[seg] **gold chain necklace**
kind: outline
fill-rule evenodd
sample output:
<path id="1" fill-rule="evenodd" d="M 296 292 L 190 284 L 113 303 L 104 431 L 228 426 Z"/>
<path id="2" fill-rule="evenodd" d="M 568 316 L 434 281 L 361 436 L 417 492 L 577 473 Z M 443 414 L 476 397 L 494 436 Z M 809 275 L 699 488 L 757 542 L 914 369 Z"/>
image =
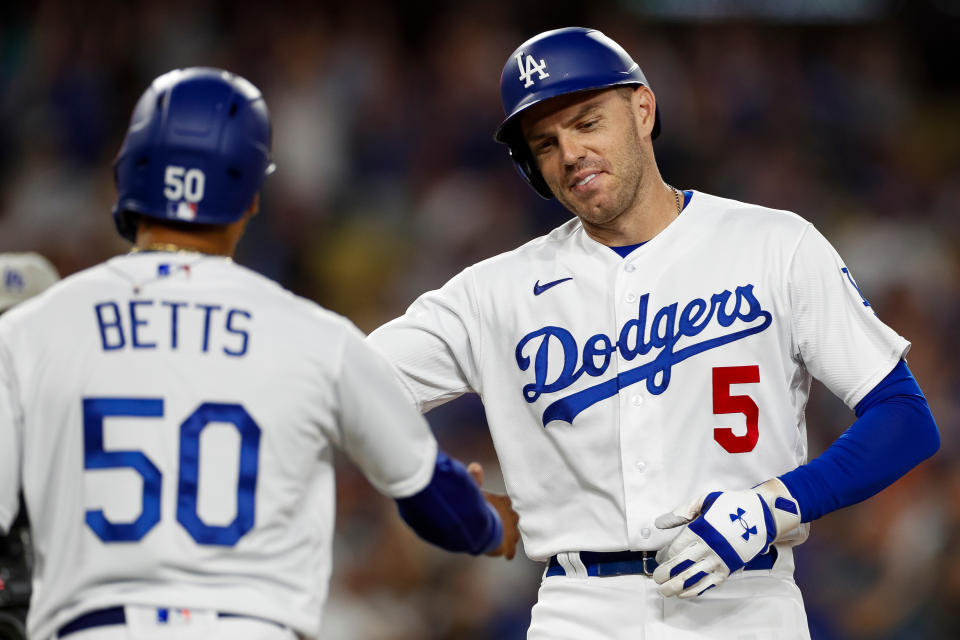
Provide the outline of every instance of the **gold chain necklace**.
<path id="1" fill-rule="evenodd" d="M 162 252 L 185 254 L 193 254 L 197 258 L 179 267 L 179 272 L 184 273 L 189 277 L 191 273 L 191 268 L 200 263 L 207 257 L 214 254 L 206 254 L 195 248 L 185 248 L 172 243 L 151 243 L 144 247 L 134 247 L 130 250 L 130 254 L 155 251 Z M 133 287 L 133 294 L 138 296 L 145 285 L 167 278 L 169 275 L 159 275 L 147 278 L 141 281 L 135 281 L 125 272 L 114 268 L 108 263 L 115 272 L 129 282 Z M 229 261 L 233 260 L 229 257 L 223 256 Z"/>
<path id="2" fill-rule="evenodd" d="M 186 253 L 202 253 L 200 250 L 191 248 L 185 248 L 172 243 L 151 243 L 144 247 L 133 247 L 130 252 L 131 253 L 158 251 L 163 252 Z"/>
<path id="3" fill-rule="evenodd" d="M 672 191 L 675 198 L 677 209 L 677 215 L 681 215 L 682 209 L 679 190 L 671 185 L 667 185 Z"/>

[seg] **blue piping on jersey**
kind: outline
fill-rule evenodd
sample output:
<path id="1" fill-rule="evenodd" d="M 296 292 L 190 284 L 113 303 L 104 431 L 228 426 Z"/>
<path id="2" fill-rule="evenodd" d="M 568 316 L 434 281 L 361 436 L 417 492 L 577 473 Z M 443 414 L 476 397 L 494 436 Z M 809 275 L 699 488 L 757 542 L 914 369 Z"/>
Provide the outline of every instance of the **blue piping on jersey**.
<path id="1" fill-rule="evenodd" d="M 611 249 L 623 258 L 625 258 L 633 251 L 647 242 L 645 241 L 640 243 L 622 246 L 614 246 L 608 247 Z M 693 192 L 689 190 L 682 191 L 684 199 L 681 209 L 681 213 L 685 209 L 693 195 Z"/>

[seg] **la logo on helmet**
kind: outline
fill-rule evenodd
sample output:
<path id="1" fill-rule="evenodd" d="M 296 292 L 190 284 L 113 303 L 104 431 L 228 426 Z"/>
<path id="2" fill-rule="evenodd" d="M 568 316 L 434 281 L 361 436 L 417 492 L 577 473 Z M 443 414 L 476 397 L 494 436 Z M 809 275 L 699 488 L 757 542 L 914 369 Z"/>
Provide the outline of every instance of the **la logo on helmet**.
<path id="1" fill-rule="evenodd" d="M 534 82 L 533 74 L 538 72 L 540 81 L 550 76 L 546 71 L 546 64 L 545 60 L 541 58 L 538 64 L 532 55 L 527 54 L 524 67 L 523 52 L 518 52 L 516 58 L 520 72 L 519 80 L 525 81 L 524 87 L 528 89 Z"/>
<path id="2" fill-rule="evenodd" d="M 6 268 L 3 273 L 3 288 L 8 291 L 14 292 L 12 291 L 20 292 L 25 289 L 25 280 L 23 274 L 18 270 L 11 268 Z"/>

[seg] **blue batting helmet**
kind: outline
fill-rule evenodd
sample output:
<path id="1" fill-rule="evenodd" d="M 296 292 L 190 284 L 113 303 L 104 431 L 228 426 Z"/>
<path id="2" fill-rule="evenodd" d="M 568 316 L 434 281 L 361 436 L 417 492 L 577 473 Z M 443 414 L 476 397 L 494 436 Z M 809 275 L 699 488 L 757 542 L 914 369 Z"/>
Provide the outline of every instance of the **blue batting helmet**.
<path id="1" fill-rule="evenodd" d="M 191 224 L 224 225 L 239 220 L 250 206 L 264 179 L 275 168 L 270 159 L 271 129 L 267 107 L 259 90 L 246 79 L 222 69 L 193 67 L 171 71 L 155 79 L 136 104 L 125 139 L 114 163 L 114 174 L 118 195 L 113 214 L 117 229 L 123 237 L 135 242 L 138 215 Z"/>
<path id="2" fill-rule="evenodd" d="M 553 197 L 523 137 L 519 124 L 519 116 L 531 107 L 547 99 L 571 93 L 624 85 L 641 85 L 650 86 L 638 65 L 620 45 L 599 31 L 576 26 L 544 32 L 526 41 L 511 54 L 504 67 L 500 81 L 501 97 L 506 118 L 493 135 L 497 141 L 508 145 L 511 156 L 521 174 L 541 196 L 548 199 Z M 652 138 L 656 138 L 660 131 L 659 109 L 656 110 Z"/>

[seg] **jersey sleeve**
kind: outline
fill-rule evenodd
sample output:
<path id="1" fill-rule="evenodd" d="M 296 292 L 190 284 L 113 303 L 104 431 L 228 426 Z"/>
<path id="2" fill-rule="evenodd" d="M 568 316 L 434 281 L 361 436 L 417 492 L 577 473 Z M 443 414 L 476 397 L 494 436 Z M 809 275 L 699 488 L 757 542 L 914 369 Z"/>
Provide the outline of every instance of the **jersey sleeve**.
<path id="1" fill-rule="evenodd" d="M 0 343 L 0 534 L 8 531 L 19 508 L 18 497 L 20 486 L 20 460 L 21 440 L 12 366 L 2 343 Z"/>
<path id="2" fill-rule="evenodd" d="M 368 340 L 395 368 L 408 393 L 423 412 L 453 399 L 469 391 L 476 391 L 479 367 L 475 353 L 479 353 L 480 319 L 475 297 L 471 288 L 472 272 L 468 269 L 456 276 L 440 289 L 424 294 L 413 303 L 404 315 L 380 327 L 369 336 Z"/>
<path id="3" fill-rule="evenodd" d="M 379 491 L 394 498 L 407 497 L 421 490 L 429 483 L 434 470 L 438 446 L 427 423 L 410 402 L 387 362 L 364 342 L 362 334 L 356 329 L 347 333 L 338 379 L 340 444 L 345 453 L 357 464 L 374 487 Z"/>
<path id="4" fill-rule="evenodd" d="M 808 226 L 798 245 L 789 271 L 789 284 L 795 357 L 800 360 L 814 378 L 819 380 L 852 409 L 889 373 L 909 349 L 910 343 L 881 321 L 862 294 L 849 270 L 829 242 L 814 227 Z"/>

